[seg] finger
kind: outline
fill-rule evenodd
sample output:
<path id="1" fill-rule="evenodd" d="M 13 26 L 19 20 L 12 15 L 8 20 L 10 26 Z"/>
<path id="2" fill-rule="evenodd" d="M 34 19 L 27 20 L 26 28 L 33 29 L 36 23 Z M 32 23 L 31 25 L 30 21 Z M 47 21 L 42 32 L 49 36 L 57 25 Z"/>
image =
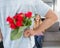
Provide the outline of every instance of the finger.
<path id="1" fill-rule="evenodd" d="M 28 32 L 30 30 L 25 30 L 25 32 Z"/>
<path id="2" fill-rule="evenodd" d="M 30 35 L 30 33 L 29 32 L 25 32 L 24 35 L 25 37 L 29 37 Z"/>

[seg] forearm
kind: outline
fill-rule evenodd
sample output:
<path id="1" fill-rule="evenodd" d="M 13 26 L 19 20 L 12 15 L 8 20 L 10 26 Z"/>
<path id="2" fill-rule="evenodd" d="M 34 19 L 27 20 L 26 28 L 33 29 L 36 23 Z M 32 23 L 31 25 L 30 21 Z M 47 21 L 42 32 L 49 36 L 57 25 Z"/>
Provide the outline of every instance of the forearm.
<path id="1" fill-rule="evenodd" d="M 1 31 L 1 28 L 0 30 L 0 43 L 3 39 Z"/>
<path id="2" fill-rule="evenodd" d="M 43 23 L 40 25 L 40 27 L 34 31 L 39 34 L 40 32 L 42 32 L 47 29 L 51 26 L 57 21 L 57 15 L 54 13 L 49 12 L 49 14 L 46 15 L 46 19 L 43 21 Z M 50 15 L 49 14 L 50 14 Z M 49 15 L 49 16 L 48 15 Z"/>
<path id="3" fill-rule="evenodd" d="M 55 23 L 55 21 L 51 19 L 46 19 L 40 26 L 38 29 L 35 30 L 39 33 L 42 32 L 47 29 Z"/>

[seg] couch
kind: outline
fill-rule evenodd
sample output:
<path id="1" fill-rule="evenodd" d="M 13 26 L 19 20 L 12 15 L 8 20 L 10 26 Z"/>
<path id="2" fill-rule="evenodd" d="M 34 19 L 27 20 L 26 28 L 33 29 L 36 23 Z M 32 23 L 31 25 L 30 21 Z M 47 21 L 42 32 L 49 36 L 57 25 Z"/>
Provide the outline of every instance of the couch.
<path id="1" fill-rule="evenodd" d="M 56 23 L 46 30 L 46 31 L 44 35 L 44 39 L 43 46 L 60 46 L 60 33 L 59 26 L 59 22 L 56 22 Z"/>

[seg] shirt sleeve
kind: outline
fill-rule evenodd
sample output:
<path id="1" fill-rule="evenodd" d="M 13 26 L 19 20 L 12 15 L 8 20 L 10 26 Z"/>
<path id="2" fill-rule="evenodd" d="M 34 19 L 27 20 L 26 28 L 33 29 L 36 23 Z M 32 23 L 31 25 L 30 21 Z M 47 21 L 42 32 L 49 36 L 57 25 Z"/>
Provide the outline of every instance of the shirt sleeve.
<path id="1" fill-rule="evenodd" d="M 36 0 L 35 3 L 36 13 L 37 13 L 42 17 L 44 17 L 47 13 L 49 10 L 50 9 L 51 9 L 47 4 L 40 0 Z"/>

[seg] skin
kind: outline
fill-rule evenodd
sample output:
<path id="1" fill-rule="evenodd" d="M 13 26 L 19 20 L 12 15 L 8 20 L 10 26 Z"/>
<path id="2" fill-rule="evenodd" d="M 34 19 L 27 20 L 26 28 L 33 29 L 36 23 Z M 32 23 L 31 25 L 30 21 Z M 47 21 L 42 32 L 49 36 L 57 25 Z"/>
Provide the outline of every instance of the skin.
<path id="1" fill-rule="evenodd" d="M 24 34 L 25 37 L 33 36 L 38 34 L 47 29 L 51 26 L 56 22 L 58 18 L 55 12 L 50 9 L 45 16 L 46 19 L 45 19 L 38 29 L 34 30 L 30 29 L 25 31 Z"/>
<path id="2" fill-rule="evenodd" d="M 46 18 L 43 22 L 43 24 L 42 22 L 39 28 L 35 30 L 31 29 L 27 30 L 24 32 L 24 36 L 27 37 L 33 36 L 39 34 L 50 27 L 51 26 L 56 22 L 58 18 L 55 12 L 51 10 L 49 10 L 45 16 Z M 0 30 L 0 38 L 2 39 L 3 38 Z"/>
<path id="3" fill-rule="evenodd" d="M 38 21 L 42 19 L 39 18 L 41 18 L 38 14 L 35 19 L 36 22 L 40 22 Z"/>
<path id="4" fill-rule="evenodd" d="M 41 17 L 37 14 L 34 21 L 34 27 L 33 28 L 34 30 L 39 27 L 39 26 L 42 22 Z"/>
<path id="5" fill-rule="evenodd" d="M 0 36 L 1 42 L 3 39 L 1 31 L 1 28 L 0 31 Z"/>

